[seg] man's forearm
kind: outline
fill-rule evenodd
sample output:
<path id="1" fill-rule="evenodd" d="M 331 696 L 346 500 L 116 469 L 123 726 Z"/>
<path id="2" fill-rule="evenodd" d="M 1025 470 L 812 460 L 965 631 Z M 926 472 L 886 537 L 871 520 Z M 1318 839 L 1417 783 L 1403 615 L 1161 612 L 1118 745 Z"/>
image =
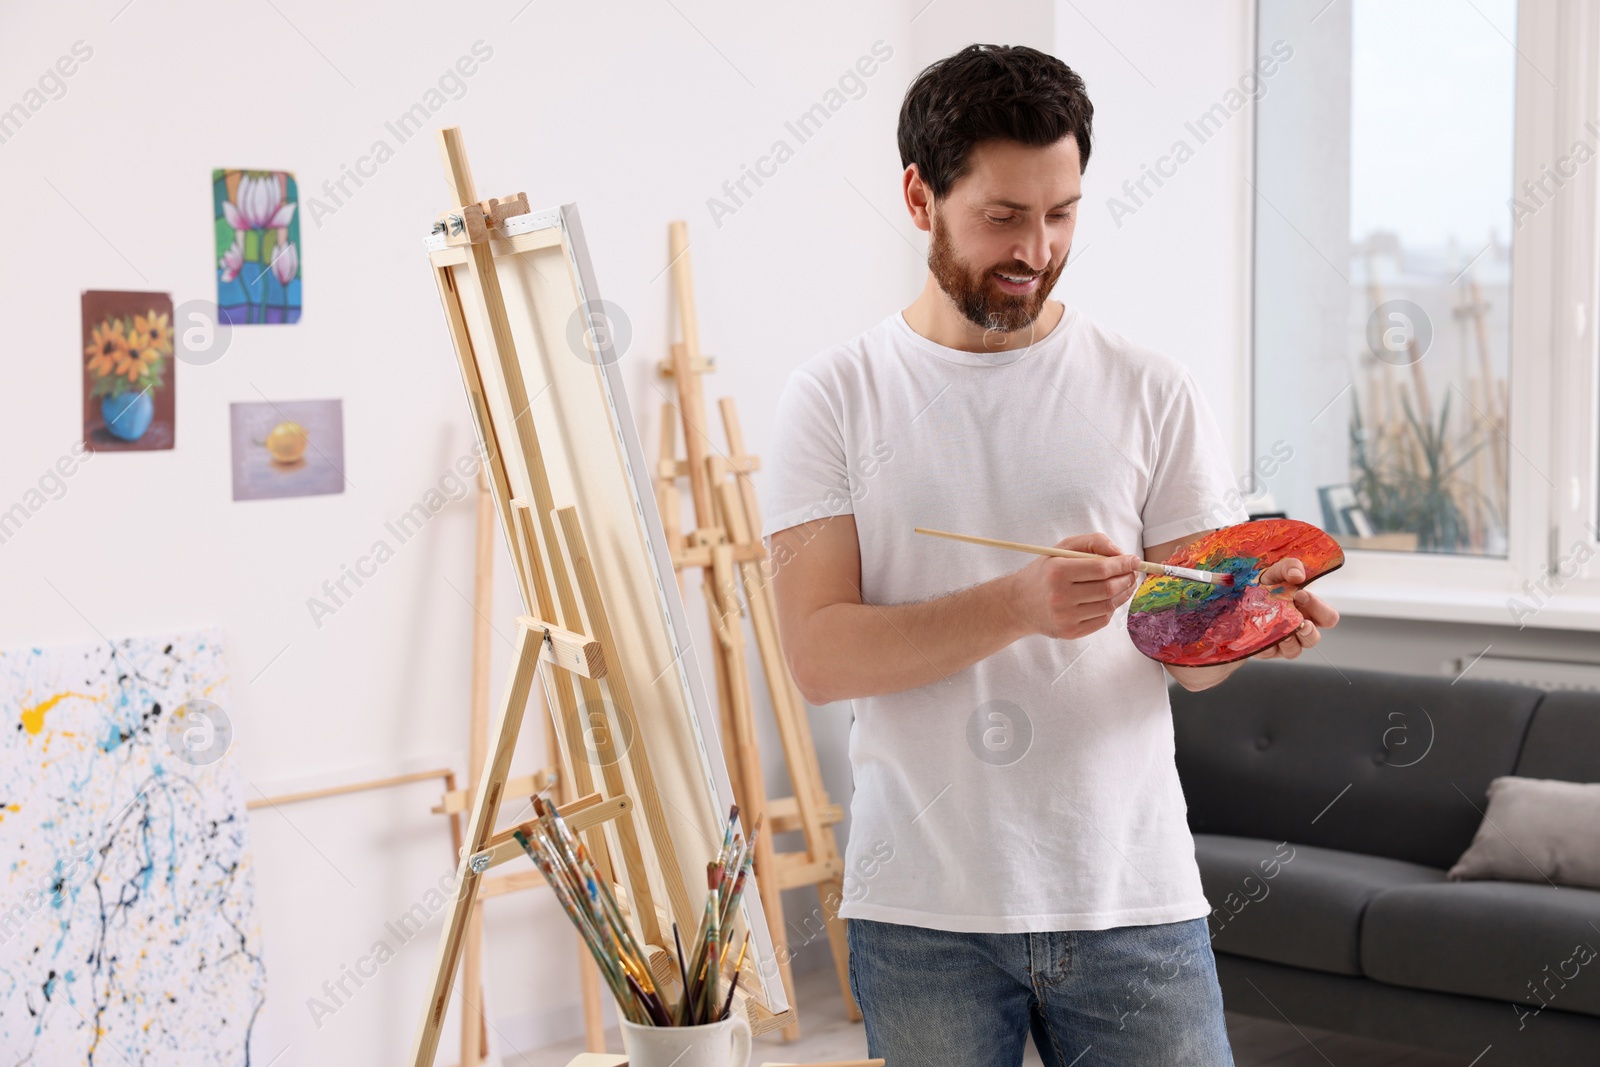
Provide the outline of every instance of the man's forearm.
<path id="1" fill-rule="evenodd" d="M 901 691 L 936 682 L 1004 648 L 1028 632 L 1011 606 L 1014 575 L 1008 575 L 931 600 L 896 605 L 831 604 L 816 611 L 808 618 L 802 642 L 808 667 L 802 684 L 803 696 L 815 704 Z"/>

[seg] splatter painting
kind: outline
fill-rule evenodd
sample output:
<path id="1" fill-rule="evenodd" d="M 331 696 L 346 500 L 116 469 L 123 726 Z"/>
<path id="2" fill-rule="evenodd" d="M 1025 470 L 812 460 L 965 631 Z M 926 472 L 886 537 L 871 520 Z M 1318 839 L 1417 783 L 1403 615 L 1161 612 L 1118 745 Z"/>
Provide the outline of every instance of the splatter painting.
<path id="1" fill-rule="evenodd" d="M 247 841 L 243 784 L 227 739 L 225 662 L 218 630 L 86 645 L 0 652 L 0 999 L 0 1059 L 5 1064 L 161 1064 L 165 1067 L 220 1067 L 249 1064 L 249 1041 L 263 1003 L 265 984 Z"/>
<path id="2" fill-rule="evenodd" d="M 1292 519 L 1263 519 L 1220 529 L 1182 548 L 1164 563 L 1231 574 L 1235 584 L 1222 586 L 1163 576 L 1145 578 L 1129 604 L 1128 628 L 1131 640 L 1142 653 L 1164 663 L 1182 666 L 1201 666 L 1227 663 L 1253 655 L 1288 637 L 1304 620 L 1286 587 L 1261 587 L 1258 576 L 1278 560 L 1293 556 L 1304 564 L 1308 582 L 1341 566 L 1345 560 L 1337 542 L 1315 526 Z"/>
<path id="3" fill-rule="evenodd" d="M 212 171 L 218 314 L 222 321 L 233 325 L 296 323 L 302 311 L 300 237 L 297 182 L 289 172 L 225 169 Z"/>

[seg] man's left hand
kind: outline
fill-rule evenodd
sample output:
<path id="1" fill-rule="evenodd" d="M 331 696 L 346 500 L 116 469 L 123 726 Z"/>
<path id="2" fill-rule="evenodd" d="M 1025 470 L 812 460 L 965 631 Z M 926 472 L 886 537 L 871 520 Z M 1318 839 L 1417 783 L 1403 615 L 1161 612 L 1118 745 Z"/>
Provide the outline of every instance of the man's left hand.
<path id="1" fill-rule="evenodd" d="M 1305 619 L 1300 626 L 1288 637 L 1258 654 L 1256 658 L 1264 659 L 1279 658 L 1293 660 L 1320 641 L 1322 630 L 1335 626 L 1340 618 L 1338 612 L 1324 601 L 1301 587 L 1306 580 L 1306 568 L 1298 558 L 1286 557 L 1273 564 L 1259 576 L 1259 584 L 1265 587 L 1283 586 L 1293 590 L 1293 602 Z"/>

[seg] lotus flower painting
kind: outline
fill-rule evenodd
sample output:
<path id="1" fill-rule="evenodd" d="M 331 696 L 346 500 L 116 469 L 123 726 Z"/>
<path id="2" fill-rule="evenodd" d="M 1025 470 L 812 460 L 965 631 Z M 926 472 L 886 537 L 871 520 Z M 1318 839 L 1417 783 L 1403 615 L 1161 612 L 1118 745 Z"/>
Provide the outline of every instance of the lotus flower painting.
<path id="1" fill-rule="evenodd" d="M 217 302 L 220 320 L 233 325 L 295 323 L 301 315 L 301 264 L 297 182 L 288 171 L 213 170 L 214 221 L 216 249 Z"/>

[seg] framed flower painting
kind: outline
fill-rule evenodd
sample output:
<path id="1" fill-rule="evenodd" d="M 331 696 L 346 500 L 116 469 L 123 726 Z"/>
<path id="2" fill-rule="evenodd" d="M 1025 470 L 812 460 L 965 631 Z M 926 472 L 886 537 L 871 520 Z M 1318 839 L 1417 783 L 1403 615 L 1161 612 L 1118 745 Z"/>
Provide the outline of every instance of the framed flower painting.
<path id="1" fill-rule="evenodd" d="M 213 171 L 214 224 L 216 243 L 217 306 L 220 321 L 234 325 L 295 323 L 301 315 L 301 257 L 297 183 L 291 172 L 217 169 Z"/>
<path id="2" fill-rule="evenodd" d="M 157 450 L 174 448 L 174 415 L 173 306 L 170 294 L 158 292 L 86 291 L 81 294 L 84 442 L 93 451 Z"/>

